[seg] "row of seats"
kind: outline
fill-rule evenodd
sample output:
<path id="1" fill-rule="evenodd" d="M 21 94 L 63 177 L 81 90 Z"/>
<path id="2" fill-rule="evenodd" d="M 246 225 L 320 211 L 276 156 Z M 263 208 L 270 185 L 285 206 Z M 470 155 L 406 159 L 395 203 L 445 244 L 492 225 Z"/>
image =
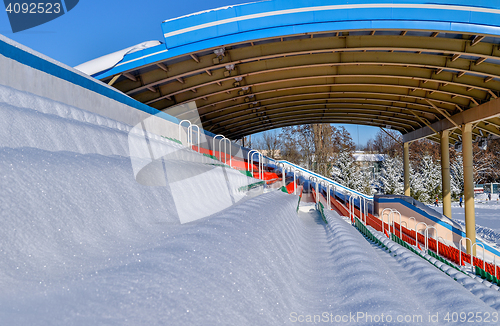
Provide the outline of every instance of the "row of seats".
<path id="1" fill-rule="evenodd" d="M 381 241 L 376 237 L 373 234 L 357 217 L 354 217 L 355 222 L 354 223 L 357 229 L 367 238 L 379 246 L 391 252 L 387 246 Z"/>
<path id="2" fill-rule="evenodd" d="M 458 249 L 447 245 L 432 238 L 427 239 L 429 249 L 428 254 L 437 260 L 460 271 L 458 267 L 450 262 L 464 265 L 465 262 L 470 263 L 470 255 L 462 252 L 461 256 Z M 425 238 L 423 234 L 418 233 L 401 225 L 401 235 L 399 224 L 394 222 L 391 234 L 394 241 L 422 257 L 420 253 L 412 247 L 417 245 L 415 238 L 417 237 L 420 244 L 425 244 Z M 354 222 L 357 228 L 368 238 L 378 244 L 378 240 L 357 217 L 361 215 L 358 209 L 354 206 Z M 366 215 L 366 224 L 381 232 L 383 229 L 391 231 L 388 224 L 370 214 Z M 345 206 L 331 197 L 331 204 L 345 216 L 349 216 L 349 203 Z M 495 274 L 495 265 L 488 263 L 484 263 L 485 269 L 484 271 L 485 275 L 490 275 L 492 280 Z M 475 267 L 481 270 L 480 266 L 483 266 L 483 260 L 474 256 L 473 262 Z M 496 275 L 500 275 L 500 267 L 497 266 Z M 316 195 L 313 188 L 313 197 Z"/>
<path id="3" fill-rule="evenodd" d="M 316 202 L 318 202 L 318 210 L 319 210 L 323 220 L 326 223 L 324 224 L 328 224 L 324 211 L 324 205 L 320 202 L 322 201 L 317 201 L 316 198 L 317 195 L 315 190 L 316 189 L 312 188 L 312 192 L 313 200 Z"/>
<path id="4" fill-rule="evenodd" d="M 475 274 L 479 276 L 484 279 L 488 280 L 488 281 L 498 285 L 499 287 L 500 285 L 500 281 L 497 277 L 477 266 L 475 266 Z"/>

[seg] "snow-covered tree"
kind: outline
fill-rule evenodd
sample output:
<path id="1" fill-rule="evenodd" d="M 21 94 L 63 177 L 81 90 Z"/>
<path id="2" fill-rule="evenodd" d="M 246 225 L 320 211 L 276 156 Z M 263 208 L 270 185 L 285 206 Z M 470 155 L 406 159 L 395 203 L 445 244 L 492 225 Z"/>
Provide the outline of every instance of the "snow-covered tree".
<path id="1" fill-rule="evenodd" d="M 451 192 L 452 196 L 456 198 L 461 194 L 463 194 L 464 188 L 463 162 L 463 159 L 461 155 L 457 155 L 455 159 L 450 163 L 451 187 Z"/>
<path id="2" fill-rule="evenodd" d="M 416 171 L 411 165 L 410 168 L 410 191 L 411 197 L 420 201 L 423 195 L 426 191 L 425 192 L 424 180 L 422 177 L 422 175 L 418 169 Z"/>
<path id="3" fill-rule="evenodd" d="M 433 202 L 435 196 L 441 194 L 441 174 L 440 165 L 433 160 L 432 156 L 428 155 L 423 156 L 417 171 L 413 171 L 411 179 L 413 184 L 411 185 L 412 191 L 412 197 L 420 201 L 429 203 Z"/>
<path id="4" fill-rule="evenodd" d="M 392 158 L 387 156 L 383 162 L 381 171 L 380 176 L 380 183 L 381 191 L 385 194 L 403 194 L 404 181 L 403 168 L 403 163 L 401 159 L 397 156 Z"/>
<path id="5" fill-rule="evenodd" d="M 358 191 L 362 191 L 363 187 L 363 180 L 362 175 L 359 170 L 358 170 L 351 152 L 346 150 L 344 150 L 339 153 L 338 158 L 336 162 L 336 169 L 337 173 L 333 176 L 333 180 L 347 187 Z"/>
<path id="6" fill-rule="evenodd" d="M 425 182 L 424 184 L 428 195 L 429 195 L 432 202 L 436 195 L 441 195 L 442 184 L 441 177 L 441 168 L 439 164 L 433 160 L 432 156 L 424 156 L 422 162 L 421 171 L 423 175 Z"/>
<path id="7" fill-rule="evenodd" d="M 370 169 L 359 170 L 361 180 L 361 184 L 360 189 L 356 189 L 362 193 L 369 195 L 373 195 L 376 191 L 374 185 L 374 181 Z"/>

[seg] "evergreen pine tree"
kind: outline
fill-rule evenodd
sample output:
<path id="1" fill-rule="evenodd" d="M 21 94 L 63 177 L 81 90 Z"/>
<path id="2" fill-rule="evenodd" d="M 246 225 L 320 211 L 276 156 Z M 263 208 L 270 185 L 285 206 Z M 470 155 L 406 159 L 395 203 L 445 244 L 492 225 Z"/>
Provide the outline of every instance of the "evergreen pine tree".
<path id="1" fill-rule="evenodd" d="M 384 194 L 396 194 L 400 195 L 403 194 L 404 181 L 403 170 L 403 164 L 402 160 L 398 157 L 393 158 L 386 156 L 382 166 L 380 177 L 380 183 L 381 189 Z"/>
<path id="2" fill-rule="evenodd" d="M 431 155 L 425 155 L 422 159 L 419 169 L 421 173 L 419 173 L 423 187 L 423 192 L 417 200 L 428 203 L 432 203 L 437 194 L 439 196 L 441 193 L 441 186 L 442 188 L 440 166 L 433 159 Z"/>
<path id="3" fill-rule="evenodd" d="M 334 181 L 354 190 L 361 190 L 363 185 L 362 184 L 363 182 L 361 173 L 359 172 L 356 166 L 355 161 L 350 151 L 346 150 L 342 150 L 339 154 L 336 163 L 336 167 L 339 173 L 333 176 Z"/>
<path id="4" fill-rule="evenodd" d="M 457 197 L 461 195 L 459 194 L 463 194 L 464 188 L 463 162 L 463 159 L 461 155 L 457 155 L 456 159 L 452 161 L 450 165 L 451 185 L 451 190 L 452 196 L 456 198 Z"/>

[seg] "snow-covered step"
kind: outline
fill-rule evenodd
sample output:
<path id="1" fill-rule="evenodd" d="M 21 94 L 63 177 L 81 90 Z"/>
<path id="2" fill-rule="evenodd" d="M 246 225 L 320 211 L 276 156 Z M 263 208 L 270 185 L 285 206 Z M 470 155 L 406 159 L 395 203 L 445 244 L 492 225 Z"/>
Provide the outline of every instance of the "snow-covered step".
<path id="1" fill-rule="evenodd" d="M 400 260 L 406 261 L 405 264 L 409 262 L 419 262 L 420 265 L 428 267 L 444 275 L 449 275 L 449 279 L 455 281 L 484 302 L 496 310 L 500 310 L 500 293 L 497 286 L 492 286 L 492 283 L 488 282 L 483 282 L 482 278 L 477 278 L 473 275 L 466 274 L 441 262 L 430 256 L 424 253 L 422 253 L 423 258 L 416 255 L 410 251 L 389 239 L 383 234 L 369 227 L 371 232 L 391 250 L 395 252 L 395 257 L 401 254 Z M 439 272 L 436 267 L 443 271 L 444 273 Z"/>

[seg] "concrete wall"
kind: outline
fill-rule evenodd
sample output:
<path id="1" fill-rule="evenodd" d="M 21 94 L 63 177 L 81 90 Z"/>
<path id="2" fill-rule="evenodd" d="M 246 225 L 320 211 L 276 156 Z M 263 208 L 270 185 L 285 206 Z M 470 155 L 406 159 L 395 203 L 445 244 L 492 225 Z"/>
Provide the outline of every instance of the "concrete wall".
<path id="1" fill-rule="evenodd" d="M 164 113 L 143 104 L 135 100 L 107 85 L 72 68 L 40 54 L 0 35 L 0 84 L 18 90 L 27 92 L 100 115 L 121 122 L 130 126 L 134 126 L 147 119 L 147 130 L 158 135 L 174 138 L 178 138 L 177 119 Z"/>

